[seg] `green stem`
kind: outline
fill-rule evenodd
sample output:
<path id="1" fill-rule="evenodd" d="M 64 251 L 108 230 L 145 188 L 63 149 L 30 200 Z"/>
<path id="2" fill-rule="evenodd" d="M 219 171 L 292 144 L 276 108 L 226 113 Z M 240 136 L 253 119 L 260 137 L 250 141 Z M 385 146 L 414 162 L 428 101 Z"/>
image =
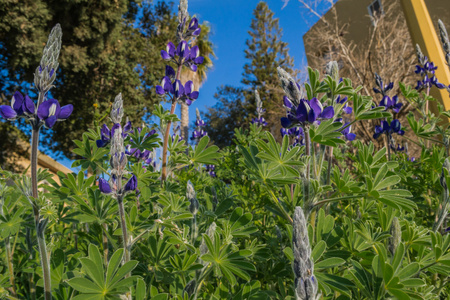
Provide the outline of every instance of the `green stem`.
<path id="1" fill-rule="evenodd" d="M 167 177 L 167 153 L 168 143 L 170 132 L 171 126 L 171 122 L 170 120 L 167 124 L 166 130 L 164 135 L 162 159 L 161 181 L 162 184 L 166 179 Z M 176 80 L 179 80 L 181 76 L 182 64 L 179 64 L 177 71 L 176 78 Z M 176 106 L 176 99 L 173 99 L 171 107 L 170 114 L 174 114 Z"/>
<path id="2" fill-rule="evenodd" d="M 272 197 L 275 203 L 281 211 L 285 217 L 290 223 L 291 224 L 293 224 L 293 221 L 289 214 L 287 213 L 283 207 L 279 202 L 277 198 L 272 190 L 273 189 L 267 188 L 267 190 Z"/>
<path id="3" fill-rule="evenodd" d="M 37 162 L 39 138 L 39 127 L 33 124 L 31 147 L 31 171 L 32 195 L 34 199 L 33 211 L 37 236 L 39 253 L 41 262 L 41 266 L 43 271 L 44 293 L 44 300 L 52 300 L 51 289 L 51 279 L 50 268 L 45 240 L 45 235 L 46 221 L 41 219 L 38 204 Z M 38 103 L 40 104 L 43 99 L 43 95 L 44 94 L 40 93 Z"/>
<path id="4" fill-rule="evenodd" d="M 309 202 L 310 196 L 309 190 L 310 172 L 310 161 L 308 161 L 306 168 L 305 190 L 304 201 L 304 206 L 306 206 L 305 204 Z M 304 130 L 305 136 L 305 153 L 311 160 L 311 144 L 309 130 L 309 126 L 305 126 Z"/>
<path id="5" fill-rule="evenodd" d="M 331 170 L 333 154 L 333 147 L 328 147 L 329 151 L 328 159 L 327 174 L 326 181 L 326 185 L 328 185 L 330 184 Z"/>
<path id="6" fill-rule="evenodd" d="M 125 215 L 124 205 L 123 201 L 123 197 L 124 196 L 120 195 L 117 200 L 119 209 L 120 221 L 122 232 L 122 236 L 124 252 L 123 264 L 127 263 L 130 259 L 130 253 L 128 243 L 128 236 L 126 224 Z"/>
<path id="7" fill-rule="evenodd" d="M 17 297 L 17 295 L 15 283 L 14 268 L 13 263 L 13 259 L 11 250 L 10 237 L 8 236 L 5 241 L 6 253 L 7 261 L 8 265 L 8 269 L 10 278 L 9 277 L 10 282 L 12 295 L 13 297 Z"/>

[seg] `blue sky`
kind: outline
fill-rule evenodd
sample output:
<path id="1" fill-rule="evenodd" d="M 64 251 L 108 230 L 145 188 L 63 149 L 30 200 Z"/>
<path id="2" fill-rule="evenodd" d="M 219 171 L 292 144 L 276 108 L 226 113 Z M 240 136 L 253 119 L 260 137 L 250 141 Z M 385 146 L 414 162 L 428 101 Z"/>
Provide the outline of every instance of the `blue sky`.
<path id="1" fill-rule="evenodd" d="M 206 21 L 210 23 L 212 30 L 211 38 L 217 58 L 213 61 L 214 67 L 208 74 L 208 78 L 200 90 L 200 98 L 191 106 L 190 115 L 192 121 L 195 117 L 195 108 L 199 107 L 200 111 L 205 111 L 207 106 L 213 106 L 215 101 L 213 96 L 219 86 L 223 84 L 239 86 L 244 65 L 247 61 L 244 56 L 245 42 L 249 37 L 248 33 L 253 15 L 253 11 L 260 1 L 256 0 L 189 0 L 189 13 L 198 17 L 200 22 Z M 302 37 L 317 19 L 303 8 L 297 0 L 291 0 L 286 7 L 282 9 L 284 2 L 280 0 L 267 0 L 269 7 L 278 19 L 283 32 L 283 40 L 289 44 L 289 53 L 294 59 L 296 68 L 301 68 L 306 62 Z"/>

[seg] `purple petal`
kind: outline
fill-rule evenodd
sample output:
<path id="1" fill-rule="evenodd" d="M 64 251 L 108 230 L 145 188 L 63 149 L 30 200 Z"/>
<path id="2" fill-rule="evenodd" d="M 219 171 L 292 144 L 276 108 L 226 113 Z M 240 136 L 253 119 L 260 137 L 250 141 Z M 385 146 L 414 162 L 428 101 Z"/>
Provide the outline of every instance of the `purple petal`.
<path id="1" fill-rule="evenodd" d="M 161 50 L 161 55 L 162 59 L 166 60 L 170 60 L 171 58 L 169 54 L 164 50 Z"/>
<path id="2" fill-rule="evenodd" d="M 164 89 L 160 86 L 158 86 L 160 85 L 156 86 L 156 93 L 160 95 L 164 95 L 166 93 Z"/>
<path id="3" fill-rule="evenodd" d="M 356 138 L 356 135 L 353 133 L 349 133 L 345 135 L 345 136 L 347 140 L 352 141 Z"/>
<path id="4" fill-rule="evenodd" d="M 191 93 L 190 96 L 191 99 L 196 100 L 198 98 L 199 94 L 199 92 L 197 91 L 195 91 Z"/>
<path id="5" fill-rule="evenodd" d="M 23 112 L 22 107 L 24 101 L 24 97 L 23 96 L 20 92 L 16 91 L 13 96 L 11 102 L 11 106 L 18 114 L 19 115 Z"/>
<path id="6" fill-rule="evenodd" d="M 105 179 L 101 178 L 100 177 L 98 185 L 101 192 L 105 194 L 107 194 L 111 193 L 111 188 L 109 183 Z"/>
<path id="7" fill-rule="evenodd" d="M 192 100 L 188 99 L 186 99 L 185 102 L 186 105 L 190 106 L 192 104 Z"/>
<path id="8" fill-rule="evenodd" d="M 191 31 L 193 31 L 197 29 L 198 27 L 198 22 L 197 18 L 193 17 L 195 18 L 192 18 L 189 24 L 188 29 Z"/>
<path id="9" fill-rule="evenodd" d="M 309 101 L 309 104 L 312 110 L 314 110 L 315 115 L 318 116 L 322 113 L 323 107 L 319 100 L 315 97 Z"/>
<path id="10" fill-rule="evenodd" d="M 62 107 L 59 114 L 58 119 L 63 120 L 67 119 L 71 114 L 73 111 L 73 105 L 71 104 L 69 104 Z"/>
<path id="11" fill-rule="evenodd" d="M 190 64 L 189 67 L 193 72 L 196 72 L 198 69 L 197 65 L 193 64 Z"/>
<path id="12" fill-rule="evenodd" d="M 325 119 L 329 119 L 334 117 L 334 107 L 332 106 L 327 106 L 323 111 L 320 116 L 321 117 Z"/>
<path id="13" fill-rule="evenodd" d="M 23 106 L 25 113 L 30 114 L 34 114 L 35 112 L 35 105 L 33 101 L 33 100 L 30 99 L 28 95 L 26 95 L 25 98 L 24 104 Z"/>
<path id="14" fill-rule="evenodd" d="M 194 60 L 195 58 L 199 57 L 200 51 L 199 52 L 199 47 L 197 46 L 193 46 L 190 51 L 190 59 Z"/>
<path id="15" fill-rule="evenodd" d="M 283 99 L 283 103 L 285 107 L 290 109 L 290 107 L 291 109 L 293 105 L 292 103 L 287 96 L 284 96 Z"/>
<path id="16" fill-rule="evenodd" d="M 40 119 L 42 120 L 48 117 L 49 115 L 49 109 L 52 104 L 53 103 L 49 101 L 51 100 L 47 100 L 47 101 L 42 102 L 39 106 L 37 110 L 37 114 Z"/>
<path id="17" fill-rule="evenodd" d="M 8 119 L 13 119 L 17 117 L 17 113 L 16 112 L 12 107 L 5 105 L 1 105 L 0 108 L 0 114 L 3 118 Z"/>
<path id="18" fill-rule="evenodd" d="M 193 60 L 195 64 L 199 65 L 203 63 L 204 61 L 204 57 L 202 56 L 200 56 L 198 57 Z"/>
<path id="19" fill-rule="evenodd" d="M 175 55 L 175 45 L 171 42 L 169 42 L 166 47 L 166 50 L 170 57 L 174 57 Z"/>
<path id="20" fill-rule="evenodd" d="M 111 129 L 111 140 L 114 136 L 115 130 L 119 129 L 120 127 L 121 129 L 121 125 L 118 123 L 117 123 L 113 125 Z"/>
<path id="21" fill-rule="evenodd" d="M 308 114 L 311 109 L 308 104 L 305 100 L 301 100 L 300 103 L 297 108 L 296 113 L 296 117 L 299 122 L 304 122 L 307 120 L 308 116 Z"/>
<path id="22" fill-rule="evenodd" d="M 201 28 L 200 27 L 196 29 L 192 34 L 193 36 L 197 36 L 200 35 L 201 31 Z"/>
<path id="23" fill-rule="evenodd" d="M 100 131 L 101 132 L 101 136 L 102 140 L 109 140 L 111 137 L 111 133 L 109 129 L 106 124 L 103 124 Z"/>
<path id="24" fill-rule="evenodd" d="M 47 118 L 46 117 L 45 123 L 46 127 L 51 128 L 53 127 L 57 120 L 57 118 L 54 114 L 53 116 L 51 116 Z"/>
<path id="25" fill-rule="evenodd" d="M 281 120 L 281 124 L 283 128 L 288 128 L 291 124 L 292 123 L 288 118 L 284 117 L 282 117 Z"/>
<path id="26" fill-rule="evenodd" d="M 171 66 L 167 65 L 166 66 L 165 71 L 165 75 L 169 77 L 169 78 L 171 77 L 175 77 L 176 73 L 174 69 Z"/>
<path id="27" fill-rule="evenodd" d="M 352 112 L 352 107 L 348 106 L 347 106 L 343 108 L 343 111 L 347 114 L 351 114 Z"/>
<path id="28" fill-rule="evenodd" d="M 125 191 L 129 191 L 136 190 L 137 186 L 137 179 L 135 175 L 133 174 L 131 178 L 129 179 L 124 188 Z"/>
<path id="29" fill-rule="evenodd" d="M 131 131 L 132 127 L 131 121 L 129 121 L 124 125 L 123 132 L 126 133 L 128 132 Z"/>
<path id="30" fill-rule="evenodd" d="M 193 90 L 194 89 L 194 85 L 192 81 L 187 81 L 185 85 L 184 88 L 186 94 L 190 94 Z"/>
<path id="31" fill-rule="evenodd" d="M 180 80 L 176 80 L 174 84 L 174 94 L 176 98 L 179 98 L 184 95 L 184 88 Z"/>

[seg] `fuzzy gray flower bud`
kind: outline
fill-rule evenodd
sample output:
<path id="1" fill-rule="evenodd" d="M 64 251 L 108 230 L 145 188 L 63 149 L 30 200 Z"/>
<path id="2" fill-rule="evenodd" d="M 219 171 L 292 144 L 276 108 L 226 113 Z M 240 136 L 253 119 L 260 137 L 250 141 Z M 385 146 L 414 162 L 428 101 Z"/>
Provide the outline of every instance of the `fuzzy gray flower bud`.
<path id="1" fill-rule="evenodd" d="M 311 256 L 311 249 L 308 236 L 307 223 L 304 213 L 301 207 L 296 207 L 294 212 L 293 225 L 293 248 L 294 260 L 293 269 L 295 276 L 294 287 L 297 300 L 314 300 L 317 298 L 318 286 L 317 280 L 314 276 L 314 265 Z"/>
<path id="2" fill-rule="evenodd" d="M 327 63 L 326 68 L 326 74 L 330 76 L 334 81 L 338 82 L 339 80 L 339 67 L 337 62 L 335 61 L 331 61 Z"/>
<path id="3" fill-rule="evenodd" d="M 298 106 L 303 96 L 301 91 L 294 79 L 283 69 L 281 67 L 277 67 L 278 75 L 279 78 L 283 89 L 285 91 L 286 95 L 292 102 L 295 106 Z"/>
<path id="4" fill-rule="evenodd" d="M 448 65 L 450 66 L 450 43 L 447 31 L 443 22 L 439 19 L 438 21 L 438 25 L 440 33 L 440 36 L 442 44 L 443 49 L 445 53 L 446 60 Z"/>
<path id="5" fill-rule="evenodd" d="M 400 223 L 397 217 L 394 217 L 394 218 L 391 225 L 390 232 L 391 236 L 389 239 L 389 243 L 388 247 L 391 253 L 394 255 L 397 248 L 401 241 L 401 237 L 402 233 Z"/>
<path id="6" fill-rule="evenodd" d="M 187 0 L 180 0 L 180 3 L 178 7 L 178 20 L 177 35 L 177 39 L 180 43 L 183 39 L 183 34 L 186 23 L 187 20 L 189 16 L 187 11 L 188 9 L 188 4 Z"/>
<path id="7" fill-rule="evenodd" d="M 206 235 L 210 238 L 213 243 L 214 240 L 214 236 L 217 226 L 215 222 L 213 222 L 208 228 L 206 231 Z M 203 255 L 207 253 L 208 252 L 208 248 L 203 238 L 202 241 L 199 250 L 200 248 L 200 254 Z"/>
<path id="8" fill-rule="evenodd" d="M 450 172 L 450 163 L 449 158 L 446 158 L 443 165 L 442 170 L 442 172 L 440 178 L 440 183 L 443 189 L 442 201 L 438 207 L 438 211 L 437 212 L 438 218 L 434 224 L 433 227 L 433 231 L 436 231 L 435 232 L 440 229 L 446 218 L 448 214 L 450 207 L 450 201 L 449 192 L 447 184 L 446 178 Z"/>
<path id="9" fill-rule="evenodd" d="M 419 64 L 424 65 L 426 63 L 426 59 L 421 50 L 420 46 L 417 43 L 416 45 L 416 56 L 417 54 Z"/>
<path id="10" fill-rule="evenodd" d="M 119 93 L 115 98 L 115 100 L 112 107 L 110 115 L 112 122 L 116 124 L 121 122 L 123 115 L 123 102 L 121 93 Z"/>
<path id="11" fill-rule="evenodd" d="M 110 164 L 112 169 L 111 174 L 115 175 L 119 178 L 126 173 L 125 168 L 127 164 L 127 157 L 125 154 L 125 150 L 123 136 L 121 127 L 118 127 L 114 132 L 111 142 L 111 146 L 110 151 L 111 159 Z"/>
<path id="12" fill-rule="evenodd" d="M 56 77 L 56 72 L 59 65 L 58 60 L 60 52 L 61 46 L 62 31 L 60 25 L 56 24 L 53 28 L 50 34 L 47 42 L 45 46 L 43 51 L 43 55 L 41 59 L 40 64 L 36 69 L 34 76 L 34 81 L 36 88 L 39 92 L 45 93 L 49 91 Z"/>

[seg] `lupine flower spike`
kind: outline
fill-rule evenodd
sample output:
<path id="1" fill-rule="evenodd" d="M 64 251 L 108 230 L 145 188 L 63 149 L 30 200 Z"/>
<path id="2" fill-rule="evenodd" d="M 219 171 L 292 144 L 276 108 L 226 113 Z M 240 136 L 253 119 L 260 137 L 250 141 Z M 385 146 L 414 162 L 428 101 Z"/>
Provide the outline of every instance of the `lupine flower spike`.
<path id="1" fill-rule="evenodd" d="M 203 121 L 201 118 L 200 112 L 197 107 L 196 112 L 196 123 L 195 121 L 196 128 L 192 134 L 191 139 L 192 140 L 198 140 L 205 136 L 207 136 L 207 132 L 202 129 L 205 125 L 204 119 Z"/>
<path id="2" fill-rule="evenodd" d="M 446 85 L 439 83 L 435 75 L 435 71 L 437 68 L 433 62 L 428 61 L 428 57 L 424 56 L 419 45 L 416 45 L 416 53 L 418 57 L 418 65 L 416 65 L 415 73 L 421 75 L 422 79 L 417 82 L 416 90 L 421 90 L 425 88 L 431 88 L 433 85 L 440 89 L 446 88 Z"/>
<path id="3" fill-rule="evenodd" d="M 267 126 L 268 124 L 262 116 L 263 114 L 266 110 L 262 108 L 262 102 L 260 98 L 259 94 L 257 90 L 255 90 L 256 109 L 257 117 L 258 118 L 253 118 L 251 122 L 253 124 L 258 124 L 262 126 Z"/>
<path id="4" fill-rule="evenodd" d="M 307 226 L 307 222 L 302 208 L 298 206 L 295 208 L 293 222 L 293 250 L 294 258 L 293 269 L 295 277 L 294 284 L 295 294 L 297 300 L 315 300 L 319 298 L 318 294 L 318 282 L 314 275 L 314 265 L 311 256 L 311 249 L 309 241 Z"/>

